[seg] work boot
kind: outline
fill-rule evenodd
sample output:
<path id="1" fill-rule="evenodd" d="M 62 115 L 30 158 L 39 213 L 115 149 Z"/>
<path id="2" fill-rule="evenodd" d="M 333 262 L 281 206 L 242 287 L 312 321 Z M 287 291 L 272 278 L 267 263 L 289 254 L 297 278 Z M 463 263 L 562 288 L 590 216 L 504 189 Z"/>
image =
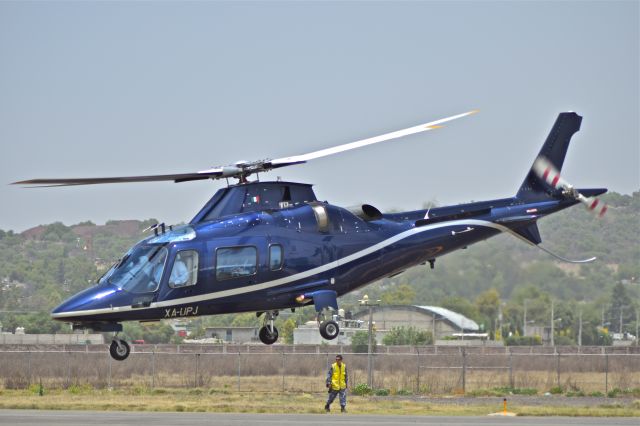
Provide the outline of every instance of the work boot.
<path id="1" fill-rule="evenodd" d="M 324 408 L 327 413 L 330 412 L 330 408 L 329 404 L 325 404 L 325 407 Z"/>
<path id="2" fill-rule="evenodd" d="M 342 413 L 346 413 L 346 406 L 341 406 L 341 411 Z"/>

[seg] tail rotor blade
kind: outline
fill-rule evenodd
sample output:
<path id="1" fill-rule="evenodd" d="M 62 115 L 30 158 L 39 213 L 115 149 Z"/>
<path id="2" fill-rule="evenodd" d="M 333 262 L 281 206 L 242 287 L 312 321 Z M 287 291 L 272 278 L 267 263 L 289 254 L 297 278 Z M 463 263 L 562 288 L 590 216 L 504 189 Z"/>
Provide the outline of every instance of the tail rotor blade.
<path id="1" fill-rule="evenodd" d="M 608 209 L 608 206 L 598 198 L 594 197 L 585 197 L 581 194 L 579 194 L 578 200 L 591 212 L 598 215 L 599 218 L 603 217 Z"/>
<path id="2" fill-rule="evenodd" d="M 534 163 L 533 168 L 535 173 L 542 179 L 550 186 L 554 189 L 572 189 L 573 187 L 566 181 L 562 178 L 559 171 L 544 157 L 538 157 Z"/>
<path id="3" fill-rule="evenodd" d="M 586 197 L 575 190 L 575 188 L 568 182 L 562 178 L 559 172 L 546 158 L 541 156 L 537 158 L 533 165 L 533 169 L 535 173 L 551 187 L 554 189 L 562 189 L 565 195 L 573 198 L 585 205 L 586 208 L 591 212 L 598 215 L 598 217 L 603 217 L 608 209 L 607 205 L 599 199 L 594 197 Z"/>

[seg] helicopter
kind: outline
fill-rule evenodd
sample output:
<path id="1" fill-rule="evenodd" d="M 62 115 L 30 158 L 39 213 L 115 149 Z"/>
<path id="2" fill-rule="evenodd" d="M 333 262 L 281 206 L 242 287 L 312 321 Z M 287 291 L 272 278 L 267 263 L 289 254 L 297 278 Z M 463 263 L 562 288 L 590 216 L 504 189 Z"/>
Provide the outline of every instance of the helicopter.
<path id="1" fill-rule="evenodd" d="M 277 342 L 279 332 L 273 323 L 280 311 L 314 304 L 320 336 L 329 341 L 339 335 L 338 297 L 380 279 L 396 275 L 411 267 L 428 263 L 433 270 L 437 258 L 502 233 L 508 233 L 566 262 L 585 263 L 596 259 L 570 260 L 556 254 L 541 245 L 542 240 L 537 225 L 539 219 L 579 203 L 602 217 L 608 208 L 596 196 L 607 192 L 605 188 L 576 189 L 559 175 L 571 138 L 580 128 L 582 117 L 574 112 L 560 113 L 525 179 L 513 197 L 397 213 L 384 213 L 369 203 L 346 209 L 317 199 L 311 185 L 297 182 L 249 180 L 253 175 L 417 133 L 438 129 L 445 123 L 471 115 L 477 111 L 470 111 L 409 128 L 301 155 L 249 162 L 245 161 L 192 173 L 100 178 L 40 179 L 18 181 L 13 184 L 51 187 L 95 184 L 162 181 L 183 182 L 208 179 L 227 179 L 227 186 L 218 190 L 187 224 L 176 226 L 155 224 L 146 230 L 153 233 L 137 243 L 92 286 L 67 299 L 50 313 L 53 319 L 71 323 L 73 328 L 115 333 L 109 349 L 114 360 L 125 360 L 130 354 L 130 345 L 118 336 L 124 321 L 154 322 L 160 320 L 252 311 L 263 318 L 258 338 L 267 345 Z"/>

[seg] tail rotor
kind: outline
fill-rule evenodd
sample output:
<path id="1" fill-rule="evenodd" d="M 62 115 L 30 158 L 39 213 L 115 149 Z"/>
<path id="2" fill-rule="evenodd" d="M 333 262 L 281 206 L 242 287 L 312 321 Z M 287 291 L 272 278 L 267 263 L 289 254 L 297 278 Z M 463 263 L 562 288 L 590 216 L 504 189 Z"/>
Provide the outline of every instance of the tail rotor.
<path id="1" fill-rule="evenodd" d="M 560 173 L 546 157 L 540 155 L 535 161 L 532 168 L 535 174 L 549 186 L 556 190 L 562 190 L 563 196 L 573 199 L 585 205 L 588 210 L 599 217 L 603 217 L 609 207 L 597 197 L 587 197 L 582 194 L 572 185 L 567 181 L 561 177 Z"/>

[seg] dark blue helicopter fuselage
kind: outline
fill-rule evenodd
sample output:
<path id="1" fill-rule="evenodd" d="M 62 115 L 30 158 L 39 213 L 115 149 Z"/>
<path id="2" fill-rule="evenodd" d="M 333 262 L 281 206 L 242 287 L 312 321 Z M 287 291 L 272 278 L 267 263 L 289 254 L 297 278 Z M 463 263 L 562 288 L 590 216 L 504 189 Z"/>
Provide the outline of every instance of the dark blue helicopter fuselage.
<path id="1" fill-rule="evenodd" d="M 298 307 L 312 302 L 314 292 L 331 289 L 339 296 L 379 279 L 387 277 L 503 232 L 508 232 L 534 243 L 531 236 L 521 231 L 541 217 L 575 204 L 575 200 L 549 199 L 526 203 L 515 197 L 476 203 L 393 214 L 355 214 L 349 210 L 315 200 L 309 185 L 277 182 L 256 182 L 221 189 L 188 226 L 147 238 L 132 248 L 146 247 L 167 248 L 162 261 L 164 271 L 153 291 L 128 290 L 113 284 L 110 275 L 123 264 L 124 259 L 94 286 L 70 298 L 52 312 L 53 318 L 81 325 L 93 325 L 131 320 L 151 321 L 160 319 L 252 311 L 269 311 Z M 170 273 L 178 253 L 197 252 L 197 274 L 192 285 L 177 287 L 169 285 Z M 246 198 L 262 187 L 262 194 L 281 189 L 285 185 L 292 188 L 299 187 L 308 192 L 299 199 L 292 196 L 282 208 L 265 208 L 257 203 L 248 203 Z M 220 250 L 255 253 L 253 263 L 236 274 L 222 271 Z M 206 215 L 218 206 L 234 196 L 242 203 L 231 209 L 244 210 L 237 213 L 220 212 L 216 219 Z M 278 257 L 274 265 L 272 248 L 278 246 Z"/>

